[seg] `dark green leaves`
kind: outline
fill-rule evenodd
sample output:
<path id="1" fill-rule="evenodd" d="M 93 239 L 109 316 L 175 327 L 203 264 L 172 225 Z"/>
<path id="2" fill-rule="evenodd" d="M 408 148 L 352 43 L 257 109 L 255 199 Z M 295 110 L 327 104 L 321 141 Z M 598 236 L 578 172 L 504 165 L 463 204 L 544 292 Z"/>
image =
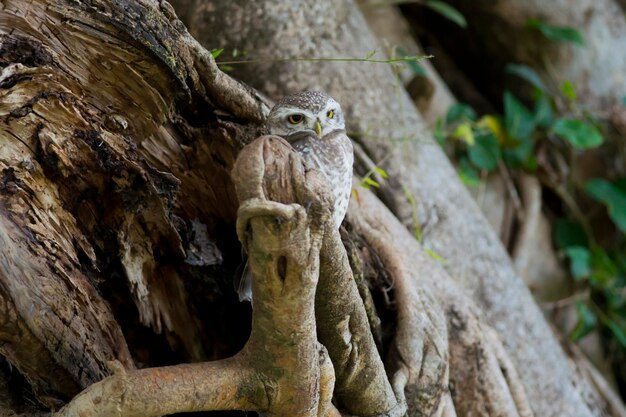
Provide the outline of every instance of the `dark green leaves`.
<path id="1" fill-rule="evenodd" d="M 591 255 L 588 249 L 584 247 L 573 246 L 566 249 L 565 252 L 570 261 L 570 271 L 572 276 L 575 280 L 579 280 L 585 278 L 589 276 L 591 272 Z"/>
<path id="2" fill-rule="evenodd" d="M 578 341 L 595 329 L 598 323 L 597 315 L 584 303 L 579 300 L 576 304 L 576 308 L 578 315 L 578 319 L 577 323 L 575 327 L 570 334 L 570 338 L 574 341 Z"/>
<path id="3" fill-rule="evenodd" d="M 537 73 L 531 68 L 525 65 L 517 64 L 508 64 L 506 67 L 506 71 L 511 74 L 515 75 L 523 79 L 528 82 L 535 87 L 545 92 L 547 89 L 545 85 Z"/>
<path id="4" fill-rule="evenodd" d="M 466 185 L 472 187 L 479 186 L 480 180 L 478 173 L 475 168 L 471 165 L 467 157 L 462 157 L 459 162 L 459 176 L 462 182 Z"/>
<path id="5" fill-rule="evenodd" d="M 626 191 L 621 188 L 617 185 L 610 182 L 604 179 L 599 178 L 588 181 L 585 185 L 585 190 L 595 199 L 603 203 L 607 208 L 609 216 L 622 232 L 626 232 Z"/>
<path id="6" fill-rule="evenodd" d="M 589 242 L 584 230 L 580 224 L 571 220 L 563 219 L 559 219 L 556 223 L 554 229 L 554 241 L 557 248 L 564 249 L 575 246 L 582 247 L 587 247 Z"/>
<path id="7" fill-rule="evenodd" d="M 438 143 L 443 146 L 445 142 L 447 135 L 446 128 L 445 130 L 444 122 L 443 118 L 439 117 L 436 122 L 433 134 Z"/>
<path id="8" fill-rule="evenodd" d="M 552 101 L 548 95 L 543 92 L 539 92 L 539 93 L 535 100 L 534 113 L 535 122 L 540 126 L 546 128 L 550 127 L 552 125 L 554 117 L 554 113 Z"/>
<path id="9" fill-rule="evenodd" d="M 535 116 L 514 96 L 509 92 L 505 90 L 504 97 L 505 127 L 510 136 L 516 139 L 521 140 L 530 137 L 536 126 Z"/>
<path id="10" fill-rule="evenodd" d="M 463 28 L 467 27 L 467 22 L 463 15 L 455 8 L 447 3 L 439 0 L 426 0 L 426 6 L 437 12 L 458 25 Z"/>
<path id="11" fill-rule="evenodd" d="M 474 110 L 469 106 L 465 104 L 461 103 L 456 103 L 450 107 L 447 113 L 446 118 L 446 123 L 451 124 L 459 121 L 466 120 L 474 121 L 476 118 L 476 114 Z"/>
<path id="12" fill-rule="evenodd" d="M 599 130 L 594 126 L 582 120 L 569 118 L 563 118 L 556 121 L 552 127 L 552 132 L 566 140 L 573 146 L 578 149 L 587 149 L 597 147 L 603 143 L 603 137 Z"/>
<path id="13" fill-rule="evenodd" d="M 501 157 L 500 147 L 497 139 L 491 134 L 487 134 L 476 137 L 474 145 L 468 148 L 468 156 L 473 165 L 480 169 L 490 171 L 496 168 Z"/>
<path id="14" fill-rule="evenodd" d="M 537 19 L 530 19 L 526 22 L 527 27 L 533 28 L 538 30 L 547 38 L 554 41 L 571 42 L 583 46 L 585 45 L 583 36 L 581 34 L 577 29 L 570 27 L 562 27 L 550 25 Z"/>
<path id="15" fill-rule="evenodd" d="M 605 319 L 607 320 L 603 320 L 604 324 L 609 328 L 616 339 L 622 346 L 622 347 L 626 348 L 626 325 L 624 325 L 623 320 L 621 325 L 615 321 L 610 319 Z"/>

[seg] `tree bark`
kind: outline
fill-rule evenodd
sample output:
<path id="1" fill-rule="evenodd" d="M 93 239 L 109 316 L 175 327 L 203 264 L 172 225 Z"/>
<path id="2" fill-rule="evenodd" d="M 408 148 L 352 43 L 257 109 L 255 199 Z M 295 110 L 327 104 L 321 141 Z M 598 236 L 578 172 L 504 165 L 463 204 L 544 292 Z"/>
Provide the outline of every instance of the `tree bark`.
<path id="1" fill-rule="evenodd" d="M 280 139 L 259 136 L 269 105 L 261 95 L 220 71 L 212 57 L 187 32 L 166 1 L 9 1 L 0 9 L 0 95 L 0 166 L 2 170 L 0 240 L 4 245 L 0 265 L 3 336 L 2 354 L 25 375 L 47 407 L 55 408 L 84 388 L 58 415 L 149 415 L 213 409 L 251 409 L 277 416 L 338 416 L 332 396 L 344 412 L 391 417 L 404 414 L 444 416 L 487 414 L 512 416 L 611 415 L 588 383 L 573 372 L 501 246 L 444 157 L 425 132 L 419 116 L 387 66 L 369 66 L 366 72 L 353 65 L 267 62 L 235 72 L 274 97 L 296 89 L 326 87 L 346 108 L 354 138 L 360 146 L 360 167 L 383 166 L 390 175 L 377 196 L 357 186 L 346 226 L 348 238 L 361 243 L 359 261 L 376 274 L 388 274 L 394 283 L 392 300 L 398 320 L 384 370 L 338 233 L 327 230 L 326 188 L 313 171 L 305 173 L 295 153 Z M 365 56 L 376 45 L 354 3 L 263 1 L 256 10 L 244 1 L 190 3 L 191 29 L 214 47 L 242 48 L 264 56 Z M 254 307 L 251 338 L 239 354 L 219 361 L 135 370 L 135 363 L 155 365 L 159 360 L 127 346 L 142 325 L 167 335 L 161 342 L 188 362 L 219 356 L 205 326 L 212 320 L 196 313 L 206 296 L 189 290 L 214 265 L 225 265 L 218 247 L 237 252 L 240 247 L 222 235 L 236 231 L 253 264 Z M 215 290 L 211 302 L 228 308 L 228 295 Z M 428 256 L 425 247 L 446 258 L 443 267 Z M 110 373 L 105 365 L 113 360 L 114 375 L 90 385 Z M 424 239 L 421 245 L 412 236 L 418 226 Z M 100 291 L 108 285 L 123 293 Z M 125 310 L 137 318 L 129 325 Z"/>
<path id="2" fill-rule="evenodd" d="M 445 269 L 476 303 L 499 334 L 518 371 L 535 414 L 547 416 L 575 416 L 606 415 L 602 399 L 589 383 L 572 369 L 527 289 L 514 271 L 507 253 L 462 185 L 443 153 L 425 131 L 424 125 L 404 91 L 397 88 L 390 67 L 371 64 L 300 62 L 276 62 L 275 59 L 299 57 L 362 57 L 378 47 L 354 3 L 348 2 L 339 4 L 325 1 L 300 1 L 288 3 L 267 0 L 250 9 L 244 1 L 232 1 L 228 3 L 206 2 L 194 4 L 195 15 L 187 23 L 191 33 L 204 44 L 229 50 L 248 51 L 250 59 L 261 59 L 262 63 L 237 66 L 232 74 L 275 98 L 305 88 L 318 88 L 326 91 L 338 100 L 346 111 L 349 134 L 368 153 L 369 159 L 386 170 L 391 179 L 382 183 L 379 195 L 391 210 L 412 230 L 419 227 L 423 235 L 423 244 L 445 259 Z M 414 210 L 406 197 L 406 189 L 415 201 L 419 224 L 412 224 Z"/>

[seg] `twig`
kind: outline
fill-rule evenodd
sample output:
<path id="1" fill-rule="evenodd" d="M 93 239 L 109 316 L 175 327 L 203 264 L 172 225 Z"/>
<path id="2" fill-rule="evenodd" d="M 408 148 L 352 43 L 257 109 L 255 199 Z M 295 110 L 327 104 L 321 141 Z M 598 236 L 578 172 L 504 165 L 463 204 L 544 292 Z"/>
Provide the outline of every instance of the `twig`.
<path id="1" fill-rule="evenodd" d="M 356 62 L 379 63 L 391 64 L 401 62 L 418 62 L 427 59 L 435 58 L 433 55 L 426 55 L 424 56 L 409 56 L 390 59 L 374 59 L 366 57 L 363 58 L 349 57 L 342 58 L 338 57 L 308 57 L 286 58 L 263 58 L 248 60 L 222 61 L 218 62 L 218 65 L 232 65 L 258 63 L 269 62 Z"/>

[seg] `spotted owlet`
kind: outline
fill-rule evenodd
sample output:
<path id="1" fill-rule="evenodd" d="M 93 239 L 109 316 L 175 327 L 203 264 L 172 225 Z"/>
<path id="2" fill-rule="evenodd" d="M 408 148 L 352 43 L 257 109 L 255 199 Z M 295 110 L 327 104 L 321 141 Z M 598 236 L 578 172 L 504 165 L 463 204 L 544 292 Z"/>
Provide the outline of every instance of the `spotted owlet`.
<path id="1" fill-rule="evenodd" d="M 269 113 L 267 124 L 268 134 L 279 136 L 288 141 L 301 156 L 307 169 L 318 169 L 325 175 L 332 190 L 333 206 L 332 219 L 335 227 L 339 228 L 346 214 L 351 193 L 353 169 L 353 149 L 351 141 L 346 134 L 344 116 L 340 105 L 330 96 L 321 92 L 305 90 L 285 97 L 278 102 Z M 238 290 L 240 300 L 251 300 L 251 274 L 247 270 L 240 279 Z"/>

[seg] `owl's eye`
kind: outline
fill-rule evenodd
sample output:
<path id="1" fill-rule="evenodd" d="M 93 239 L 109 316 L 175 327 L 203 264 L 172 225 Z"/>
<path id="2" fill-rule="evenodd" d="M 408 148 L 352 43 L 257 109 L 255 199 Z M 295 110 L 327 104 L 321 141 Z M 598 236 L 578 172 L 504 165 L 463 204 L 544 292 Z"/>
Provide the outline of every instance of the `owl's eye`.
<path id="1" fill-rule="evenodd" d="M 332 119 L 334 116 L 334 112 L 333 110 L 329 110 L 327 113 L 327 118 Z"/>
<path id="2" fill-rule="evenodd" d="M 288 121 L 292 124 L 297 124 L 301 123 L 304 119 L 304 116 L 301 114 L 293 114 L 289 116 L 288 117 Z"/>

